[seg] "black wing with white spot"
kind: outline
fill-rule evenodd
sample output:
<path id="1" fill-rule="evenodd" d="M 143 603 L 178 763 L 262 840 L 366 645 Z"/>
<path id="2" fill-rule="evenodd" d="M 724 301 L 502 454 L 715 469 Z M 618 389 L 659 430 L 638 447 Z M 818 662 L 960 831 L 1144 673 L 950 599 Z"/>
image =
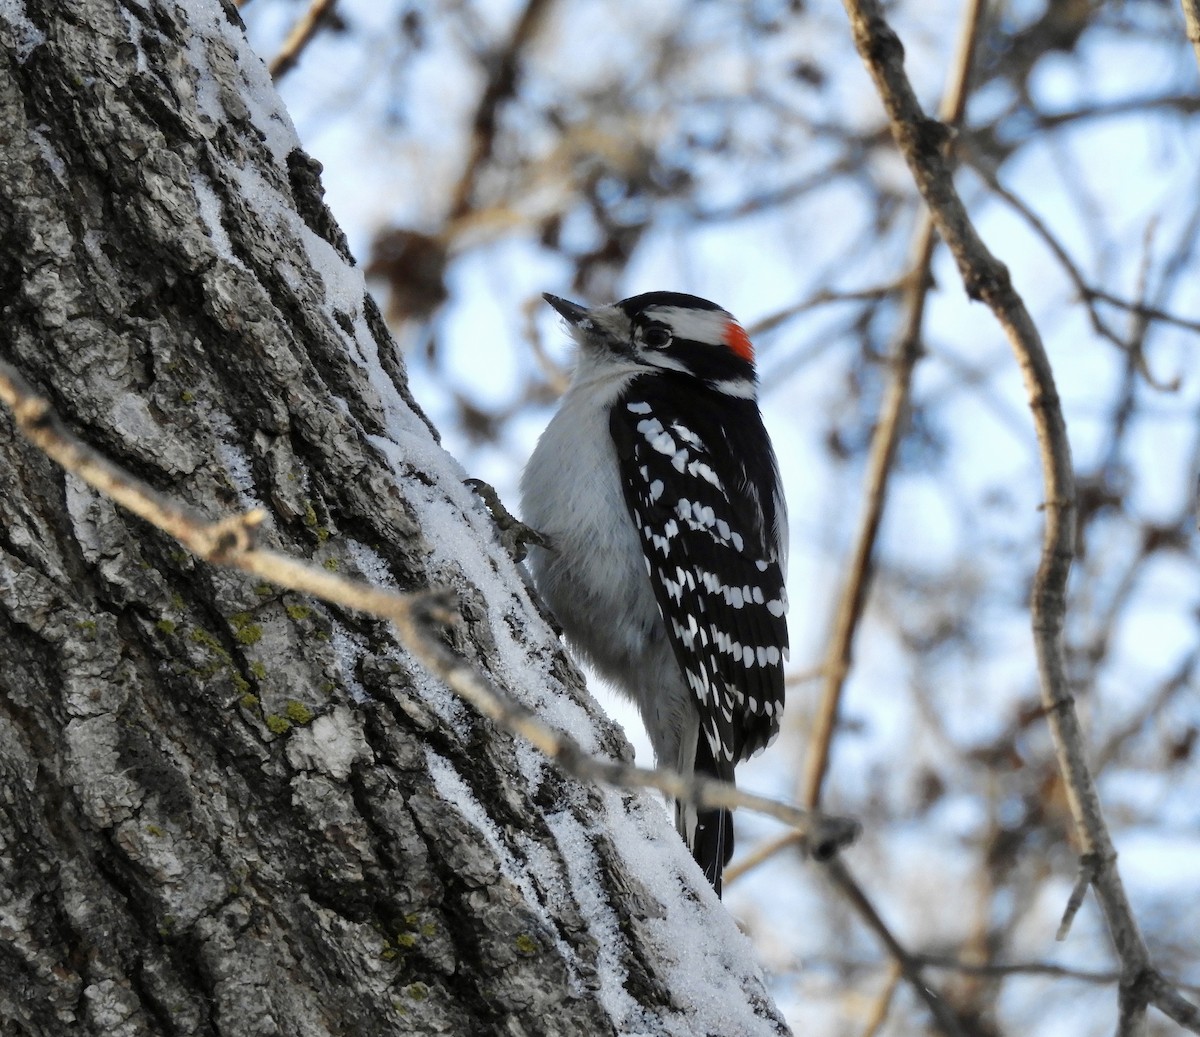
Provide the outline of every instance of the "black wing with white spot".
<path id="1" fill-rule="evenodd" d="M 694 382 L 677 387 L 670 376 L 636 378 L 613 409 L 610 421 L 626 503 L 640 536 L 650 578 L 676 657 L 699 706 L 702 734 L 720 777 L 732 778 L 733 764 L 766 746 L 778 731 L 784 699 L 783 665 L 787 654 L 786 601 L 784 581 L 786 523 L 774 457 L 755 402 L 722 396 L 720 410 L 727 418 L 719 423 L 698 402 Z M 728 422 L 731 407 L 737 408 L 738 422 Z"/>

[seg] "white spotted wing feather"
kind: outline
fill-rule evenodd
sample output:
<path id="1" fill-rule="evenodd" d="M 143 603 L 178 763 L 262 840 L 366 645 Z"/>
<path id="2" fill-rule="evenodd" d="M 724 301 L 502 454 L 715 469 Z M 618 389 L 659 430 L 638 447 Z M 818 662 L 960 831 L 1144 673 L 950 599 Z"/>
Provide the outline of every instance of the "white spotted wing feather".
<path id="1" fill-rule="evenodd" d="M 784 699 L 783 665 L 787 656 L 786 599 L 784 577 L 786 524 L 774 456 L 746 456 L 767 441 L 755 403 L 746 400 L 745 423 L 740 429 L 717 424 L 691 401 L 686 410 L 673 404 L 671 389 L 660 380 L 635 379 L 611 412 L 610 427 L 617 453 L 626 504 L 636 527 L 653 589 L 678 661 L 699 707 L 701 737 L 706 740 L 719 771 L 732 774 L 732 765 L 766 746 L 777 732 Z"/>

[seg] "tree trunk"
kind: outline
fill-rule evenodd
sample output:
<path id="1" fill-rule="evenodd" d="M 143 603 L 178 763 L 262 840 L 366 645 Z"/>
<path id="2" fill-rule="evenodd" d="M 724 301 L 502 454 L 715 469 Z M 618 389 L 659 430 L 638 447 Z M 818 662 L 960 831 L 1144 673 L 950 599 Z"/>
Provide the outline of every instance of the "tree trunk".
<path id="1" fill-rule="evenodd" d="M 651 798 L 567 781 L 530 747 L 487 723 L 412 663 L 386 626 L 192 560 L 178 545 L 54 466 L 16 433 L 9 414 L 0 409 L 0 1030 L 5 1034 L 421 1034 L 784 1033 L 743 941 Z M 321 196 L 318 165 L 304 154 L 231 5 L 155 0 L 29 0 L 0 10 L 5 69 L 0 78 L 0 358 L 16 367 L 76 433 L 124 467 L 213 517 L 261 506 L 265 544 L 386 585 L 454 588 L 465 620 L 453 633 L 454 646 L 502 688 L 603 755 L 627 754 L 627 743 L 598 712 L 437 437 L 408 394 L 403 365 Z"/>

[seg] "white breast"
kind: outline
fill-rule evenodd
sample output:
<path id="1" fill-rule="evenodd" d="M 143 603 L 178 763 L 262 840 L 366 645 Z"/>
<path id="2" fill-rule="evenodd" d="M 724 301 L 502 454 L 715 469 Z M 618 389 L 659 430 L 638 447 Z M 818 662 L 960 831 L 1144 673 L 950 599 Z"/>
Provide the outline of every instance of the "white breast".
<path id="1" fill-rule="evenodd" d="M 573 643 L 605 675 L 623 684 L 632 663 L 645 651 L 647 639 L 661 622 L 635 528 L 627 510 L 619 479 L 616 455 L 609 429 L 609 407 L 639 369 L 617 368 L 572 384 L 530 458 L 521 481 L 523 521 L 548 536 L 555 550 L 532 549 L 529 562 L 539 589 Z"/>

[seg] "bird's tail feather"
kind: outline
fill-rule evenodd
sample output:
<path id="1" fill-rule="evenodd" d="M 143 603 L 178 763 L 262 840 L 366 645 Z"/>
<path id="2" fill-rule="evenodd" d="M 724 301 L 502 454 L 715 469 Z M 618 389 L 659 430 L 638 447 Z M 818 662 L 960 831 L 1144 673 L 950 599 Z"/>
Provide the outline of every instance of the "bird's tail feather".
<path id="1" fill-rule="evenodd" d="M 721 896 L 723 869 L 732 857 L 734 846 L 734 834 L 732 812 L 728 809 L 697 809 L 676 804 L 677 825 L 691 848 L 695 859 L 719 896 Z M 723 773 L 714 758 L 707 740 L 702 732 L 698 740 L 695 763 L 696 774 L 732 782 L 732 767 L 723 768 L 729 773 Z"/>

